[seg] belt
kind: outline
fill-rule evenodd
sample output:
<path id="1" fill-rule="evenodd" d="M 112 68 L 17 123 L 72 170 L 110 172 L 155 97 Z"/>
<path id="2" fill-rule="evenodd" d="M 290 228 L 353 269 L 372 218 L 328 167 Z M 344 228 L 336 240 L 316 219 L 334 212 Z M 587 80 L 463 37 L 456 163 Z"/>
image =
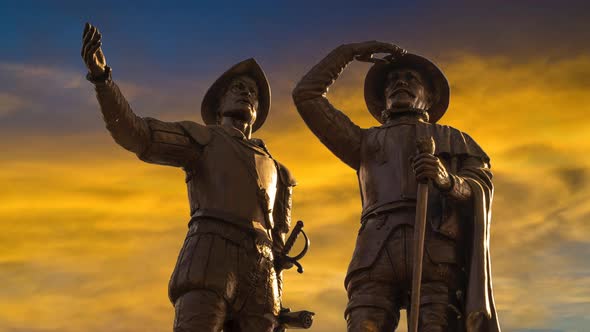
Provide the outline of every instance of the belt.
<path id="1" fill-rule="evenodd" d="M 259 246 L 265 246 L 272 247 L 272 237 L 269 232 L 263 228 L 253 227 L 249 227 L 242 224 L 238 224 L 224 219 L 215 218 L 208 216 L 196 216 L 194 214 L 189 223 L 189 230 L 187 236 L 192 236 L 199 233 L 201 234 L 206 233 L 218 235 L 238 245 L 245 247 L 250 247 L 253 243 Z"/>
<path id="2" fill-rule="evenodd" d="M 210 218 L 219 220 L 236 225 L 236 226 L 247 229 L 252 229 L 261 230 L 268 233 L 270 236 L 270 232 L 264 227 L 264 223 L 256 220 L 252 220 L 229 213 L 224 211 L 212 209 L 199 209 L 194 212 L 191 217 L 189 224 L 194 220 L 200 218 Z"/>
<path id="3" fill-rule="evenodd" d="M 381 215 L 390 213 L 396 210 L 407 210 L 411 211 L 415 213 L 415 209 L 416 205 L 415 201 L 395 201 L 397 202 L 392 202 L 384 204 L 377 206 L 371 207 L 362 213 L 361 218 L 361 222 L 367 219 Z"/>

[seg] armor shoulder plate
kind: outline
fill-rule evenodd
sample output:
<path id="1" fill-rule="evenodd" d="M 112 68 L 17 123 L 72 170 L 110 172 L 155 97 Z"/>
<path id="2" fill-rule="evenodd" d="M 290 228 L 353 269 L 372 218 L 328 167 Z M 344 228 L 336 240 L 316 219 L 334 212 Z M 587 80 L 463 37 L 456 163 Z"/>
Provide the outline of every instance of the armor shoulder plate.
<path id="1" fill-rule="evenodd" d="M 297 185 L 297 182 L 290 171 L 282 164 L 278 162 L 277 161 L 277 165 L 279 172 L 279 178 L 282 184 L 288 186 L 292 187 Z"/>
<path id="2" fill-rule="evenodd" d="M 211 134 L 210 129 L 206 126 L 190 121 L 180 121 L 182 122 L 177 122 L 197 143 L 203 146 L 208 144 L 211 139 Z"/>

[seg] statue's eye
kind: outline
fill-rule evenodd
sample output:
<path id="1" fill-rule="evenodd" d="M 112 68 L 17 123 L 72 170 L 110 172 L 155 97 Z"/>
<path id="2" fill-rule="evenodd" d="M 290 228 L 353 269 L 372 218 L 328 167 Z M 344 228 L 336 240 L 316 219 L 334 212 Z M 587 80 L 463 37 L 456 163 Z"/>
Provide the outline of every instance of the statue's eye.
<path id="1" fill-rule="evenodd" d="M 231 86 L 231 91 L 234 93 L 239 93 L 244 90 L 244 85 L 240 83 L 236 83 Z"/>

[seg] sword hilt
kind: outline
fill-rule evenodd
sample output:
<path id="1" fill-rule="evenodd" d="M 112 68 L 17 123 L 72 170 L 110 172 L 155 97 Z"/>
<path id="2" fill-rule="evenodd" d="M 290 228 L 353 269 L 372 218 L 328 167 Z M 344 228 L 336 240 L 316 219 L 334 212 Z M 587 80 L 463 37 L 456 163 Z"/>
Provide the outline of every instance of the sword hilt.
<path id="1" fill-rule="evenodd" d="M 286 241 L 282 251 L 280 259 L 293 265 L 297 266 L 297 273 L 303 273 L 304 270 L 302 266 L 298 261 L 305 256 L 308 250 L 310 242 L 309 239 L 303 229 L 304 224 L 300 219 L 296 224 L 287 240 Z M 299 233 L 303 235 L 305 239 L 304 246 L 300 253 L 295 256 L 289 256 L 289 252 L 290 252 L 293 246 L 299 235 Z"/>
<path id="2" fill-rule="evenodd" d="M 303 226 L 304 226 L 303 221 L 299 220 L 296 224 L 288 238 L 285 243 L 283 252 L 284 252 L 286 256 L 291 250 L 299 234 L 302 230 Z"/>

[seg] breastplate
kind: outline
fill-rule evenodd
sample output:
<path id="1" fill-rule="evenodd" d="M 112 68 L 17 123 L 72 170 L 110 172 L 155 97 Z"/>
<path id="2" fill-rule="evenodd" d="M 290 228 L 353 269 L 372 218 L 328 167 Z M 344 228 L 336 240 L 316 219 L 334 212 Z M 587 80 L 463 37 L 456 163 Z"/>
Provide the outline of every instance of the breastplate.
<path id="1" fill-rule="evenodd" d="M 277 171 L 274 161 L 265 150 L 243 139 L 230 136 L 220 131 L 215 131 L 210 143 L 205 147 L 201 156 L 190 169 L 186 169 L 187 175 L 187 184 L 191 211 L 191 215 L 195 215 L 226 219 L 230 222 L 250 223 L 256 221 L 268 229 L 273 228 L 272 209 L 275 199 L 277 187 Z"/>
<path id="2" fill-rule="evenodd" d="M 372 128 L 367 130 L 364 134 L 361 147 L 361 161 L 358 174 L 363 203 L 363 215 L 384 205 L 398 202 L 415 203 L 416 197 L 417 184 L 412 167 L 412 158 L 416 153 L 416 124 L 400 124 L 392 126 Z"/>

